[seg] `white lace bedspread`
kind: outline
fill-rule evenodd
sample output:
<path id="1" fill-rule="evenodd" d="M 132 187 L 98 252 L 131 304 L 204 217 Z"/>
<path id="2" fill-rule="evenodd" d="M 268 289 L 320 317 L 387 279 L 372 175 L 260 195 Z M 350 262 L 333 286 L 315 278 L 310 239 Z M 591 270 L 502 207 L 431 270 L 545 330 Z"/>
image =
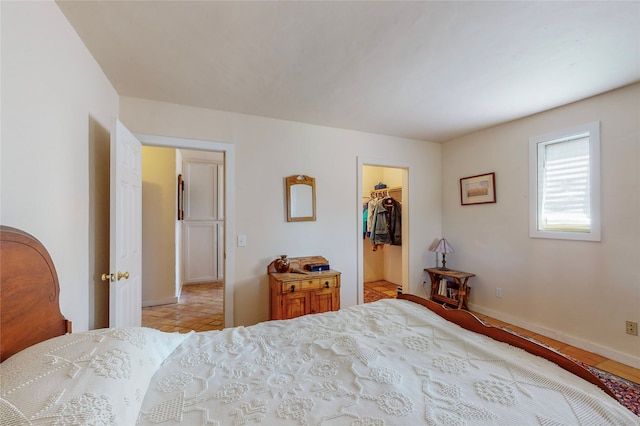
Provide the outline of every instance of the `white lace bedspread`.
<path id="1" fill-rule="evenodd" d="M 169 357 L 151 381 L 139 415 L 140 424 L 227 425 L 352 425 L 365 426 L 402 425 L 638 425 L 639 419 L 598 388 L 545 360 L 513 347 L 461 329 L 414 303 L 400 300 L 385 300 L 325 314 L 309 315 L 294 320 L 265 322 L 254 326 L 193 334 Z"/>

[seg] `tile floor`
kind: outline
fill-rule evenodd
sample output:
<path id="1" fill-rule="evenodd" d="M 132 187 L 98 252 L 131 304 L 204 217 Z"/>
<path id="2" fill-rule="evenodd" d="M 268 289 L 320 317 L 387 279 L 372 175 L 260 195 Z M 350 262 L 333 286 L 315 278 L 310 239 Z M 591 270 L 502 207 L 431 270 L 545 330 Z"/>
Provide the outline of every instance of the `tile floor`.
<path id="1" fill-rule="evenodd" d="M 223 296 L 223 283 L 208 283 L 187 285 L 183 287 L 180 303 L 174 304 L 143 308 L 142 321 L 143 326 L 155 328 L 169 332 L 179 332 L 215 330 L 221 330 L 224 324 L 222 304 Z M 511 325 L 484 315 L 476 313 L 477 316 L 491 324 L 505 327 L 540 341 L 565 354 L 583 362 L 640 384 L 640 370 L 606 358 L 516 326 Z M 364 285 L 391 298 L 396 297 L 397 293 L 397 285 L 382 281 L 371 282 Z"/>

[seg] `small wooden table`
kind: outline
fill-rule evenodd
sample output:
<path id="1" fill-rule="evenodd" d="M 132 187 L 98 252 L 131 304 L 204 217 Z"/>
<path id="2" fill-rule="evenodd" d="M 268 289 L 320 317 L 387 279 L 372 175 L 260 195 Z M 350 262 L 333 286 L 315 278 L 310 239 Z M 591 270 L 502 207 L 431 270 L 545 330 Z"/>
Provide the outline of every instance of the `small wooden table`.
<path id="1" fill-rule="evenodd" d="M 458 309 L 463 309 L 468 310 L 467 300 L 470 292 L 470 288 L 467 284 L 469 278 L 475 277 L 475 274 L 450 269 L 444 270 L 437 268 L 425 268 L 424 271 L 428 272 L 431 280 L 431 299 L 443 303 L 454 306 Z M 440 284 L 441 280 L 449 278 L 453 280 L 448 280 L 443 290 L 445 294 L 441 294 Z"/>

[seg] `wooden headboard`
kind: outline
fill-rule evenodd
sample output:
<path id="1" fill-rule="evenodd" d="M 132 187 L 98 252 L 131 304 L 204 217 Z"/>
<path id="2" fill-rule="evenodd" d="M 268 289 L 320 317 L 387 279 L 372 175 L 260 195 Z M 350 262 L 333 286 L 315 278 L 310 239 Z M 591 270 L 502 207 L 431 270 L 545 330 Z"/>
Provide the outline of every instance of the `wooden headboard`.
<path id="1" fill-rule="evenodd" d="M 61 314 L 59 306 L 59 283 L 55 267 L 47 250 L 38 240 L 26 232 L 2 225 L 0 232 L 0 362 L 23 349 L 47 339 L 71 332 L 71 322 Z"/>

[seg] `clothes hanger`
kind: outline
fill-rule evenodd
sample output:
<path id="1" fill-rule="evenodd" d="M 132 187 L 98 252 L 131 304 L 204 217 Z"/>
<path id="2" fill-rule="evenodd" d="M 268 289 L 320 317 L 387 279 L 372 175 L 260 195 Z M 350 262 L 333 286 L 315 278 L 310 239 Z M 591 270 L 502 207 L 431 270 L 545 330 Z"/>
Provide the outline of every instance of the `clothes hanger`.
<path id="1" fill-rule="evenodd" d="M 391 205 L 394 203 L 394 199 L 390 196 L 389 190 L 387 190 L 386 195 L 386 196 L 384 199 L 384 204 L 387 205 Z"/>

